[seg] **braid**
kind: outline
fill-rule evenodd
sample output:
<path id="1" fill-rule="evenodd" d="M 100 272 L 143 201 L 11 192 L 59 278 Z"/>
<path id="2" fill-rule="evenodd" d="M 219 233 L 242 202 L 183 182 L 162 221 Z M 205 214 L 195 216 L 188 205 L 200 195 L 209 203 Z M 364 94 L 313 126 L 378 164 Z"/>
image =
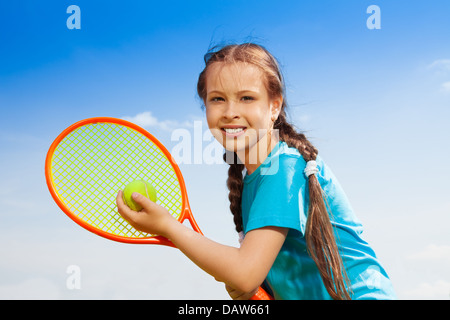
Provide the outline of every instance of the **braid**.
<path id="1" fill-rule="evenodd" d="M 274 129 L 279 129 L 279 134 L 280 140 L 284 141 L 290 147 L 296 148 L 300 153 L 304 157 L 305 161 L 315 160 L 319 151 L 308 141 L 306 137 L 303 133 L 299 133 L 294 129 L 292 125 L 287 122 L 285 112 L 283 108 L 274 124 Z"/>
<path id="2" fill-rule="evenodd" d="M 243 185 L 243 174 L 244 164 L 239 163 L 237 155 L 233 151 L 233 158 L 231 163 L 229 163 L 227 186 L 229 190 L 229 194 L 228 196 L 230 203 L 230 210 L 233 215 L 233 218 L 236 230 L 238 233 L 243 231 L 242 213 L 241 204 Z M 224 155 L 224 160 L 226 163 L 229 156 L 228 150 Z"/>
<path id="3" fill-rule="evenodd" d="M 312 175 L 308 177 L 309 199 L 310 197 L 308 215 L 306 226 L 305 237 L 309 254 L 316 264 L 318 268 L 326 288 L 333 299 L 350 299 L 344 283 L 349 283 L 337 245 L 334 235 L 333 228 L 328 213 L 326 205 L 326 199 L 316 175 Z M 294 128 L 286 120 L 285 112 L 283 109 L 273 127 L 279 130 L 280 140 L 284 141 L 288 146 L 296 148 L 307 162 L 311 160 L 316 160 L 318 151 L 309 141 L 304 134 L 296 132 Z"/>

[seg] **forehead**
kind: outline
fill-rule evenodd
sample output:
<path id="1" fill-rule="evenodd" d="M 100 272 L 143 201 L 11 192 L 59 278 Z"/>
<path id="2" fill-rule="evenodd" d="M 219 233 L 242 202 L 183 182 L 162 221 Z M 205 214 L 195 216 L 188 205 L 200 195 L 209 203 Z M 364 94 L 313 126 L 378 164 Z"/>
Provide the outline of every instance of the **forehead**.
<path id="1" fill-rule="evenodd" d="M 247 90 L 254 91 L 260 91 L 265 89 L 263 79 L 264 73 L 256 66 L 248 63 L 240 62 L 227 63 L 221 62 L 215 62 L 209 66 L 206 78 L 206 84 L 207 92 L 216 91 L 231 91 L 235 92 Z"/>

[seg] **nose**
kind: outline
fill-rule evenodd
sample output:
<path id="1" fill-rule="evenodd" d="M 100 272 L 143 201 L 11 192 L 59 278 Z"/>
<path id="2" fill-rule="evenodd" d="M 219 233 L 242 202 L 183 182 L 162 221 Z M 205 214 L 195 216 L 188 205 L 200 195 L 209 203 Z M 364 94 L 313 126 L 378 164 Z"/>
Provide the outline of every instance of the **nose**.
<path id="1" fill-rule="evenodd" d="M 239 109 L 237 103 L 236 103 L 233 101 L 228 101 L 228 103 L 226 103 L 225 108 L 223 114 L 223 118 L 229 121 L 235 119 L 239 119 Z"/>

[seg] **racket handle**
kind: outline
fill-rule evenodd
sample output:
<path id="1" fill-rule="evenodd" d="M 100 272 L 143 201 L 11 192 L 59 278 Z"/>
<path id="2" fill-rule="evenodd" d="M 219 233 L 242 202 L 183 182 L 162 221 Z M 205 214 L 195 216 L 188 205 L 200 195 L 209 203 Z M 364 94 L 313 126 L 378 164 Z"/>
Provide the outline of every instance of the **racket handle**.
<path id="1" fill-rule="evenodd" d="M 265 290 L 260 287 L 259 287 L 257 291 L 254 296 L 251 297 L 250 300 L 274 300 L 274 298 L 268 294 Z"/>

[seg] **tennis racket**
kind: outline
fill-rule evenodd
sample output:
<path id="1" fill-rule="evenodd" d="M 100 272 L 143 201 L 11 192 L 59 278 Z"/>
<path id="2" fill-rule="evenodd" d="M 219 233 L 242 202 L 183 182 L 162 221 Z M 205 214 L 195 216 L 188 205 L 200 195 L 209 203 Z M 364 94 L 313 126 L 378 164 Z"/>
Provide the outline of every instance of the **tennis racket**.
<path id="1" fill-rule="evenodd" d="M 115 200 L 117 191 L 133 180 L 145 180 L 151 182 L 157 193 L 157 203 L 166 208 L 181 224 L 187 219 L 195 231 L 202 234 L 192 214 L 189 204 L 184 181 L 180 169 L 164 145 L 148 132 L 135 124 L 120 119 L 104 117 L 97 117 L 80 121 L 66 128 L 51 144 L 45 162 L 45 174 L 47 186 L 55 202 L 67 216 L 82 227 L 98 235 L 114 241 L 136 244 L 155 244 L 176 247 L 171 241 L 161 236 L 144 233 L 135 229 L 118 213 Z M 264 300 L 273 299 L 260 287 L 252 300 Z"/>

